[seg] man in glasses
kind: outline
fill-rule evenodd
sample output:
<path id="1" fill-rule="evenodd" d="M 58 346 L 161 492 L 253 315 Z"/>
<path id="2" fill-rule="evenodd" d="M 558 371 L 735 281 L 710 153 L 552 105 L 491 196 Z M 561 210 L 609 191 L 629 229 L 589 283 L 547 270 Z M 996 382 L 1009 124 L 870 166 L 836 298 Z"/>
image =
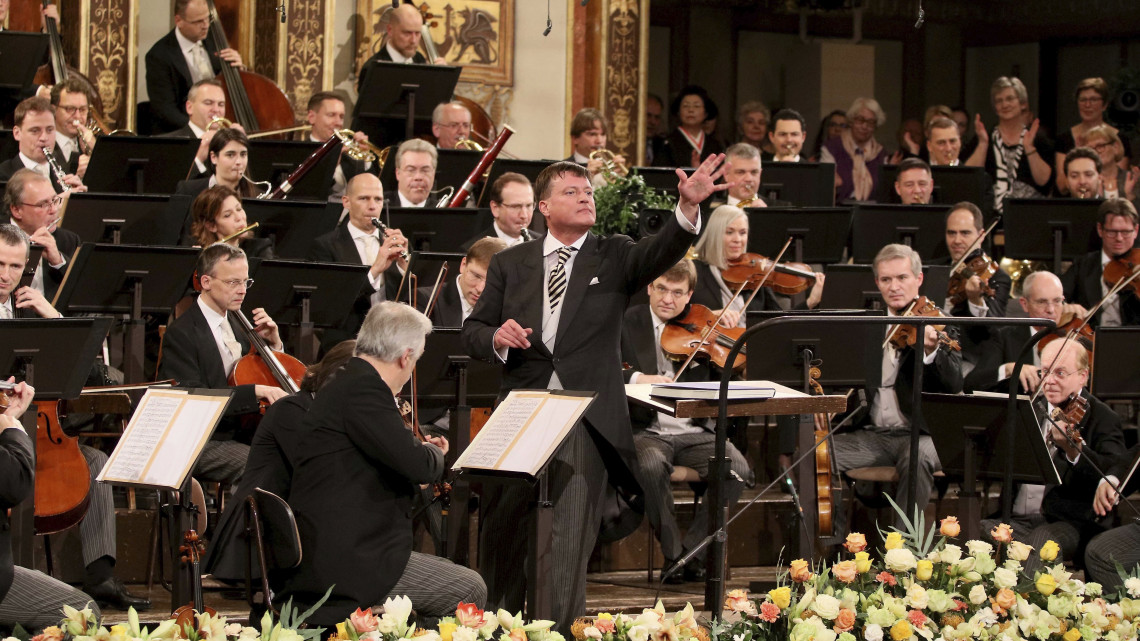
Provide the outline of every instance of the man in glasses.
<path id="1" fill-rule="evenodd" d="M 90 116 L 88 96 L 82 82 L 77 78 L 70 78 L 58 83 L 52 88 L 50 101 L 54 111 L 55 125 L 55 142 L 53 153 L 67 173 L 74 174 L 82 179 L 85 174 L 91 152 L 96 141 L 94 134 L 87 126 Z"/>
<path id="2" fill-rule="evenodd" d="M 202 250 L 195 271 L 202 293 L 185 313 L 170 323 L 163 339 L 159 379 L 174 379 L 182 388 L 232 388 L 235 393 L 221 422 L 206 446 L 194 472 L 198 479 L 233 483 L 241 476 L 249 446 L 234 439 L 249 440 L 250 435 L 241 430 L 240 416 L 259 412 L 259 402 L 270 404 L 286 396 L 286 392 L 278 387 L 262 385 L 230 385 L 228 381 L 238 360 L 251 349 L 238 317 L 248 289 L 254 282 L 250 279 L 246 255 L 241 249 L 227 244 L 217 243 Z M 262 307 L 252 310 L 250 320 L 255 330 L 272 350 L 282 351 L 283 347 L 277 325 Z"/>
<path id="3" fill-rule="evenodd" d="M 470 138 L 472 123 L 472 116 L 467 107 L 461 103 L 455 102 L 445 102 L 436 106 L 432 114 L 432 132 L 437 140 L 437 148 L 442 149 L 456 149 L 458 141 Z"/>
<path id="4" fill-rule="evenodd" d="M 36 171 L 28 169 L 19 169 L 8 179 L 5 195 L 5 207 L 13 223 L 29 236 L 32 242 L 44 248 L 40 265 L 30 286 L 49 299 L 54 297 L 66 271 L 68 261 L 81 243 L 79 236 L 73 232 L 59 227 L 59 212 L 64 198 L 57 195 L 49 179 Z"/>
<path id="5" fill-rule="evenodd" d="M 535 206 L 534 192 L 530 182 L 524 175 L 514 172 L 506 172 L 497 178 L 491 186 L 489 201 L 491 212 L 494 219 L 492 225 L 465 243 L 464 247 L 469 248 L 481 238 L 490 237 L 498 238 L 506 243 L 508 247 L 536 238 L 538 235 L 530 229 Z"/>
<path id="6" fill-rule="evenodd" d="M 1098 211 L 1097 233 L 1102 243 L 1102 248 L 1079 257 L 1061 277 L 1066 298 L 1090 309 L 1106 296 L 1112 287 L 1103 280 L 1104 267 L 1114 259 L 1127 254 L 1135 247 L 1140 226 L 1140 218 L 1134 205 L 1126 199 L 1116 198 L 1104 201 Z M 1140 325 L 1140 298 L 1128 287 L 1105 302 L 1092 322 L 1096 327 L 1110 327 Z"/>

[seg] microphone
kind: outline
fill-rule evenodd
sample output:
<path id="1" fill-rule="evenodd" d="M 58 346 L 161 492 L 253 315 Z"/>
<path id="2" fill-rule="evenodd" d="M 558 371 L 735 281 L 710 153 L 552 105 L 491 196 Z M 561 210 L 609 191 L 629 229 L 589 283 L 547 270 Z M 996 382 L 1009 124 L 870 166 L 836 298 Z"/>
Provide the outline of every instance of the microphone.
<path id="1" fill-rule="evenodd" d="M 552 31 L 552 21 L 548 16 L 546 26 L 542 34 L 544 37 L 549 35 Z"/>
<path id="2" fill-rule="evenodd" d="M 276 7 L 275 6 L 275 11 L 280 12 L 280 20 L 281 24 L 285 24 L 287 20 L 286 13 L 286 6 L 283 1 L 282 4 Z"/>

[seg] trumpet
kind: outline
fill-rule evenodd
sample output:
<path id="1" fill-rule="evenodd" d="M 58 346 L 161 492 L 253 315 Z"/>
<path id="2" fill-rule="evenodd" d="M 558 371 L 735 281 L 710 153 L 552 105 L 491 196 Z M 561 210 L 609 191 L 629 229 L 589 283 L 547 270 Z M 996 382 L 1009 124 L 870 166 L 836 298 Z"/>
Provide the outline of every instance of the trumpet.
<path id="1" fill-rule="evenodd" d="M 470 150 L 482 152 L 486 149 L 482 145 L 470 138 L 461 138 L 456 141 L 455 148 L 457 149 Z"/>
<path id="2" fill-rule="evenodd" d="M 742 209 L 753 206 L 757 202 L 761 199 L 758 194 L 749 198 L 743 199 L 738 202 L 735 206 Z"/>
<path id="3" fill-rule="evenodd" d="M 602 173 L 608 176 L 615 175 L 624 177 L 628 175 L 629 171 L 628 167 L 623 163 L 617 161 L 617 155 L 608 149 L 604 148 L 600 148 L 592 151 L 589 156 L 589 160 L 600 160 L 602 163 Z"/>
<path id="4" fill-rule="evenodd" d="M 56 178 L 64 192 L 69 192 L 73 188 L 64 181 L 67 174 L 54 156 L 52 151 L 45 147 L 41 147 L 42 150 Z"/>
<path id="5" fill-rule="evenodd" d="M 255 222 L 217 241 L 219 243 L 226 243 L 235 238 L 241 237 L 241 236 L 250 231 L 259 227 L 259 222 Z"/>
<path id="6" fill-rule="evenodd" d="M 389 228 L 387 226 L 378 216 L 370 219 L 371 224 L 378 229 L 381 237 L 381 244 L 385 235 Z M 400 258 L 406 261 L 410 259 L 410 253 L 405 246 L 400 253 Z"/>
<path id="7" fill-rule="evenodd" d="M 353 160 L 368 162 L 378 162 L 382 169 L 390 153 L 390 148 L 380 149 L 367 140 L 359 141 L 355 140 L 355 131 L 348 129 L 343 129 L 333 132 L 341 141 L 344 147 L 344 152 Z"/>
<path id="8" fill-rule="evenodd" d="M 216 117 L 211 119 L 205 129 L 208 131 L 217 124 L 217 129 L 227 129 L 233 126 L 233 122 L 224 117 Z"/>

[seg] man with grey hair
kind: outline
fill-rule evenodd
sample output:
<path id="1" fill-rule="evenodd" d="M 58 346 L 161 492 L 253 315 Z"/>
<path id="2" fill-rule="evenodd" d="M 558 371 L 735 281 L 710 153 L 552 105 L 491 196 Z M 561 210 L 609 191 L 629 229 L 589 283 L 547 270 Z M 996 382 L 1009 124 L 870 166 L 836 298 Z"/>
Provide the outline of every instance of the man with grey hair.
<path id="1" fill-rule="evenodd" d="M 832 450 L 837 470 L 842 473 L 856 468 L 886 466 L 894 467 L 898 475 L 897 502 L 909 516 L 915 508 L 923 510 L 928 503 L 933 484 L 933 475 L 941 466 L 932 439 L 926 433 L 921 437 L 916 495 L 909 495 L 912 382 L 915 358 L 921 358 L 924 365 L 923 392 L 959 393 L 962 389 L 960 353 L 940 346 L 937 332 L 928 324 L 918 343 L 900 349 L 890 344 L 883 348 L 882 342 L 896 327 L 891 325 L 881 333 L 872 331 L 866 346 L 865 385 L 870 411 L 860 430 L 834 435 Z M 918 296 L 923 280 L 920 257 L 912 248 L 900 244 L 891 244 L 883 248 L 873 260 L 875 279 L 890 316 L 902 315 Z M 947 326 L 944 331 L 954 339 L 959 332 L 952 326 Z"/>
<path id="2" fill-rule="evenodd" d="M 431 194 L 438 162 L 438 153 L 435 147 L 423 140 L 417 138 L 404 141 L 398 147 L 395 158 L 398 198 L 400 207 L 427 208 L 434 208 L 439 198 Z"/>
<path id="3" fill-rule="evenodd" d="M 57 318 L 62 316 L 46 299 L 41 292 L 30 286 L 19 287 L 29 256 L 30 249 L 28 236 L 17 226 L 10 224 L 0 224 L 0 319 L 27 318 Z"/>
<path id="4" fill-rule="evenodd" d="M 301 454 L 294 469 L 290 504 L 295 513 L 306 561 L 286 583 L 284 596 L 294 598 L 302 609 L 318 601 L 331 584 L 334 592 L 308 621 L 319 626 L 343 622 L 356 607 L 382 604 L 387 596 L 409 596 L 419 616 L 438 617 L 455 613 L 455 603 L 469 602 L 482 609 L 486 601 L 486 585 L 477 573 L 440 557 L 412 552 L 412 516 L 420 485 L 440 481 L 449 444 L 445 437 L 430 437 L 420 442 L 404 424 L 394 396 L 408 383 L 432 326 L 426 316 L 408 305 L 385 301 L 369 310 L 358 335 L 354 357 L 318 394 L 305 418 Z"/>
<path id="5" fill-rule="evenodd" d="M 40 264 L 30 285 L 48 298 L 53 298 L 64 276 L 70 259 L 82 241 L 76 233 L 59 227 L 60 212 L 64 197 L 56 194 L 50 180 L 33 170 L 21 169 L 15 172 L 8 181 L 4 197 L 4 205 L 12 223 L 19 227 L 32 241 L 44 248 Z"/>
<path id="6" fill-rule="evenodd" d="M 436 106 L 432 114 L 432 132 L 437 140 L 437 147 L 441 149 L 455 149 L 458 141 L 470 138 L 472 121 L 471 113 L 465 105 L 459 102 L 445 102 Z"/>

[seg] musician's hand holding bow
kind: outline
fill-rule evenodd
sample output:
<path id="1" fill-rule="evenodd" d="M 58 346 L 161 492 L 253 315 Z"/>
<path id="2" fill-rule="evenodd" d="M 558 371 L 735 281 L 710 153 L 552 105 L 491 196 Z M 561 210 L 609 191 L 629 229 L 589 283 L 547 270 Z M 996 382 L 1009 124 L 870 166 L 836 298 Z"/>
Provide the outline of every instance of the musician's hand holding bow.
<path id="1" fill-rule="evenodd" d="M 439 448 L 442 454 L 446 456 L 449 450 L 449 442 L 445 437 L 439 436 L 426 436 L 425 442 L 433 445 Z"/>
<path id="2" fill-rule="evenodd" d="M 252 317 L 251 321 L 255 330 L 266 342 L 274 351 L 283 351 L 283 343 L 281 339 L 278 326 L 263 308 L 257 308 L 252 311 Z"/>
<path id="3" fill-rule="evenodd" d="M 932 325 L 926 325 L 924 328 L 924 344 L 925 354 L 928 356 L 936 351 L 939 347 L 939 338 L 938 331 Z"/>
<path id="4" fill-rule="evenodd" d="M 1093 504 L 1094 512 L 1099 516 L 1104 516 L 1111 512 L 1117 504 L 1119 499 L 1119 495 L 1114 486 L 1115 483 L 1111 483 L 1106 479 L 1102 479 L 1099 484 L 1095 492 Z M 1115 479 L 1114 477 L 1108 477 Z"/>
<path id="5" fill-rule="evenodd" d="M 725 310 L 715 310 L 713 313 L 720 316 L 720 325 L 727 328 L 733 328 L 738 327 L 741 315 L 739 311 L 732 309 Z"/>
<path id="6" fill-rule="evenodd" d="M 1062 311 L 1061 313 L 1063 318 L 1071 316 L 1083 319 L 1088 316 L 1088 310 L 1081 305 L 1073 303 L 1065 303 L 1062 307 Z"/>
<path id="7" fill-rule="evenodd" d="M 637 384 L 666 384 L 674 382 L 672 377 L 660 375 L 640 374 L 637 379 Z"/>
<path id="8" fill-rule="evenodd" d="M 980 277 L 974 273 L 965 283 L 964 290 L 966 294 L 968 301 L 975 306 L 980 307 L 985 305 L 983 284 Z"/>
<path id="9" fill-rule="evenodd" d="M 679 179 L 678 190 L 680 197 L 679 207 L 681 212 L 692 224 L 696 224 L 699 213 L 699 205 L 714 193 L 728 189 L 737 183 L 715 184 L 725 173 L 724 160 L 725 154 L 714 154 L 705 159 L 691 175 L 687 175 L 681 167 L 675 170 Z"/>
<path id="10" fill-rule="evenodd" d="M 815 276 L 815 281 L 809 292 L 809 294 L 806 300 L 806 304 L 809 309 L 816 309 L 821 302 L 825 281 L 825 274 L 816 271 Z"/>

